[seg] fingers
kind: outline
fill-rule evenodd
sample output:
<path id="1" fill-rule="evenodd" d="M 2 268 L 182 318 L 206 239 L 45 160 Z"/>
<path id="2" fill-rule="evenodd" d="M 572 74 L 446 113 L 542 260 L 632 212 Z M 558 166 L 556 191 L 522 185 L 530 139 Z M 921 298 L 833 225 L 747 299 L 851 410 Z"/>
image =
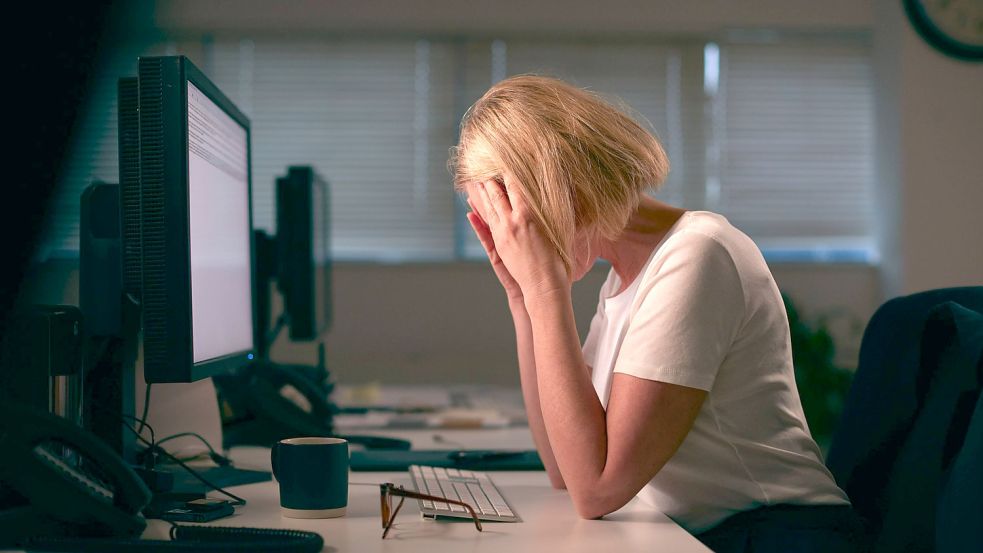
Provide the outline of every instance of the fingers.
<path id="1" fill-rule="evenodd" d="M 471 197 L 467 197 L 467 202 L 472 211 L 477 217 L 481 225 L 487 227 L 487 224 L 483 218 L 478 207 L 475 203 Z M 477 196 L 477 192 L 475 192 L 474 195 Z"/>
<path id="2" fill-rule="evenodd" d="M 489 180 L 479 184 L 478 188 L 482 195 L 481 196 L 491 209 L 492 215 L 485 213 L 486 216 L 490 216 L 494 221 L 488 220 L 489 223 L 506 220 L 510 217 L 512 210 L 512 206 L 504 186 L 498 182 L 493 180 Z"/>
<path id="3" fill-rule="evenodd" d="M 477 213 L 482 222 L 485 226 L 490 228 L 489 223 L 495 215 L 493 209 L 487 199 L 487 194 L 483 191 L 483 187 L 480 183 L 473 186 L 472 193 L 469 195 L 468 202 L 474 212 Z"/>
<path id="4" fill-rule="evenodd" d="M 518 192 L 518 188 L 514 184 L 514 180 L 506 177 L 502 186 L 507 196 L 508 200 L 513 212 L 518 213 L 524 212 L 525 208 L 524 200 Z M 512 180 L 513 184 L 511 187 L 508 183 L 509 180 Z"/>
<path id="5" fill-rule="evenodd" d="M 467 218 L 474 230 L 476 235 L 476 236 L 490 258 L 494 249 L 494 242 L 488 228 L 476 213 L 472 212 L 467 213 Z"/>

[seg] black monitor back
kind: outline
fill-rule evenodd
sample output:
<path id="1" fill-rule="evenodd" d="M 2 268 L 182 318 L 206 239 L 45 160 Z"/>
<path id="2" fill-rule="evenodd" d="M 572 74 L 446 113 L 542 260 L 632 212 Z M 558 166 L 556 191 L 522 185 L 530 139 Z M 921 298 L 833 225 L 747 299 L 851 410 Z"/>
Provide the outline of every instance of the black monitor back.
<path id="1" fill-rule="evenodd" d="M 286 175 L 277 179 L 277 217 L 278 287 L 283 297 L 284 310 L 291 340 L 315 340 L 330 327 L 332 316 L 332 288 L 330 246 L 330 201 L 328 185 L 311 166 L 291 166 Z"/>

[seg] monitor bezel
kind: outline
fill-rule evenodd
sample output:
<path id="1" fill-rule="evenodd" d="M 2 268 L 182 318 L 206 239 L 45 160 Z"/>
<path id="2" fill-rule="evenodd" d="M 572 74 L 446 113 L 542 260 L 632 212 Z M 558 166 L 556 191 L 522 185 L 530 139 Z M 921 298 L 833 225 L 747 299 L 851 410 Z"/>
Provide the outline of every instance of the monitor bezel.
<path id="1" fill-rule="evenodd" d="M 249 231 L 249 252 L 251 312 L 256 301 L 255 245 L 253 239 L 251 126 L 249 120 L 214 83 L 185 56 L 141 57 L 140 62 L 160 63 L 161 92 L 162 168 L 165 227 L 163 248 L 167 259 L 185 259 L 184 263 L 164 263 L 164 279 L 167 295 L 167 314 L 154 314 L 160 319 L 153 319 L 152 324 L 166 324 L 166 351 L 158 358 L 145 362 L 145 379 L 149 382 L 190 382 L 216 375 L 236 372 L 254 358 L 256 348 L 254 332 L 250 332 L 250 348 L 198 362 L 194 362 L 192 303 L 189 182 L 188 82 L 195 86 L 246 131 L 247 161 L 247 192 Z M 144 314 L 145 331 L 149 317 L 145 307 Z M 147 291 L 145 262 L 144 296 Z M 252 311 L 248 319 L 254 324 Z"/>

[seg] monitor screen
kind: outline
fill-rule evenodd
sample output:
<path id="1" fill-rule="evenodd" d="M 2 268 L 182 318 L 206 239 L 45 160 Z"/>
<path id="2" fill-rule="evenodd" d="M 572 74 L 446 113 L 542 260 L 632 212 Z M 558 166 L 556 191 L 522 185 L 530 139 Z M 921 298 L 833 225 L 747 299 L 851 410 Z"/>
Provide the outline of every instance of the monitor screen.
<path id="1" fill-rule="evenodd" d="M 253 336 L 248 154 L 247 131 L 190 81 L 187 85 L 188 143 L 188 185 L 193 361 L 197 363 L 253 349 Z"/>

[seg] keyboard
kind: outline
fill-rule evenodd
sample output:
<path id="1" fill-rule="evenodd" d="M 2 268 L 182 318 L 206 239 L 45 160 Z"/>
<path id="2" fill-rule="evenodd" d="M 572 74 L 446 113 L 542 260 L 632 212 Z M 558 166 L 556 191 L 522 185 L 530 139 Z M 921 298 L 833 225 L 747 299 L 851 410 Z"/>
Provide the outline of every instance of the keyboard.
<path id="1" fill-rule="evenodd" d="M 416 465 L 410 465 L 408 470 L 416 492 L 461 501 L 472 507 L 480 520 L 504 522 L 522 522 L 520 518 L 486 473 L 459 469 Z M 470 514 L 461 506 L 429 500 L 418 500 L 422 515 L 426 518 L 446 517 L 471 518 Z"/>

